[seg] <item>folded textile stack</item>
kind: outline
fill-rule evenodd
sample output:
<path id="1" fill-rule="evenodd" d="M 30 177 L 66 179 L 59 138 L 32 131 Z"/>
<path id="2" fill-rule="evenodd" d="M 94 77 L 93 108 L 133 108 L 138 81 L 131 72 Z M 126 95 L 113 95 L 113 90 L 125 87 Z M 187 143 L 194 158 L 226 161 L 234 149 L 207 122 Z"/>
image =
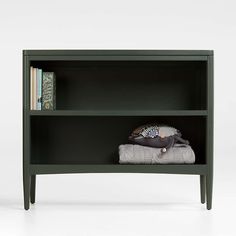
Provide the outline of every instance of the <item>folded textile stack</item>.
<path id="1" fill-rule="evenodd" d="M 195 155 L 192 149 L 189 145 L 181 144 L 176 144 L 171 148 L 165 152 L 163 153 L 160 148 L 156 148 L 132 144 L 125 144 L 119 146 L 119 163 L 122 164 L 191 164 L 195 162 Z"/>
<path id="2" fill-rule="evenodd" d="M 181 138 L 181 134 L 179 130 L 169 126 L 154 124 L 150 124 L 148 125 L 140 126 L 133 131 L 128 140 L 133 144 L 123 144 L 119 146 L 119 156 L 120 158 L 119 163 L 122 164 L 191 164 L 195 162 L 195 155 L 188 141 Z"/>

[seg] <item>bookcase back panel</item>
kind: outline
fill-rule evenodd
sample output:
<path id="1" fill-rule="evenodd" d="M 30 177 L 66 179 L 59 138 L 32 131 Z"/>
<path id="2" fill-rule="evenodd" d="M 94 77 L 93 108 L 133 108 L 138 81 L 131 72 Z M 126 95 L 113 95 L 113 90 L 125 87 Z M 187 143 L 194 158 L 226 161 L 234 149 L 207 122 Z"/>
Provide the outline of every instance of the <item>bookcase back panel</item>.
<path id="1" fill-rule="evenodd" d="M 127 117 L 75 117 L 37 116 L 31 118 L 31 163 L 36 164 L 118 164 L 118 145 L 127 143 L 127 139 L 133 129 L 140 125 L 156 122 L 162 124 L 167 124 L 175 127 L 182 132 L 183 138 L 188 139 L 196 154 L 196 163 L 203 164 L 206 162 L 206 137 L 205 133 L 206 127 L 206 121 L 205 117 L 196 117 L 192 116 L 186 117 Z"/>
<path id="2" fill-rule="evenodd" d="M 207 73 L 206 68 L 206 62 L 202 61 L 54 61 L 40 62 L 33 62 L 34 66 L 41 68 L 45 71 L 53 71 L 56 75 L 56 99 L 57 109 L 62 110 L 126 110 L 153 110 L 160 109 L 165 110 L 172 109 L 176 110 L 179 109 L 183 110 L 187 109 L 194 110 L 206 109 L 206 77 Z"/>

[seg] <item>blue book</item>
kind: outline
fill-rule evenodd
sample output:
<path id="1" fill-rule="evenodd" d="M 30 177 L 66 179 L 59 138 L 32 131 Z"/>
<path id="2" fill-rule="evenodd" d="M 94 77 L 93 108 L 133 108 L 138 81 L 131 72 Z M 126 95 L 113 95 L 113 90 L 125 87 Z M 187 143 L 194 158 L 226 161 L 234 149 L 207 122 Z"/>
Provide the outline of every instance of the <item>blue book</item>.
<path id="1" fill-rule="evenodd" d="M 37 69 L 37 110 L 41 110 L 42 106 L 42 69 Z"/>

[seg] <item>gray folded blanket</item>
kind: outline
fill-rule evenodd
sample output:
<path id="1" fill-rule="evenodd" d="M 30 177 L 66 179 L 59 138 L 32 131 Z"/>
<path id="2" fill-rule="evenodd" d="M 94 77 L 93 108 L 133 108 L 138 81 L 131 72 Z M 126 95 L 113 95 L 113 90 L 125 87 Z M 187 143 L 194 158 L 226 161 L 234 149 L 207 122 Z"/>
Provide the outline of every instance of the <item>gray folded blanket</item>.
<path id="1" fill-rule="evenodd" d="M 128 144 L 124 144 L 119 146 L 119 163 L 122 164 L 191 164 L 195 162 L 195 156 L 194 152 L 190 146 L 189 145 L 179 144 L 175 144 L 172 148 L 168 149 L 165 153 L 161 152 L 161 148 L 156 148 L 138 145 Z"/>

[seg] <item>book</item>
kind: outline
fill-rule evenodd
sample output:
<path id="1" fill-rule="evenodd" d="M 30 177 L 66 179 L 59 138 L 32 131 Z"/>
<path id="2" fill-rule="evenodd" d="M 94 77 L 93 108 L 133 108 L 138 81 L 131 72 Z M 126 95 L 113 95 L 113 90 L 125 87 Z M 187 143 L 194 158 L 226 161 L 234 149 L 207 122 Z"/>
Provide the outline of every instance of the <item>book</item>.
<path id="1" fill-rule="evenodd" d="M 42 69 L 37 69 L 37 93 L 36 99 L 37 105 L 37 110 L 41 110 L 42 98 Z"/>
<path id="2" fill-rule="evenodd" d="M 56 77 L 54 72 L 43 72 L 42 81 L 42 110 L 55 110 L 56 108 Z"/>
<path id="3" fill-rule="evenodd" d="M 33 68 L 31 65 L 30 70 L 30 109 L 33 110 Z"/>
<path id="4" fill-rule="evenodd" d="M 36 99 L 37 95 L 37 68 L 34 68 L 34 78 L 33 76 L 34 82 L 34 110 L 37 110 L 37 97 Z"/>
<path id="5" fill-rule="evenodd" d="M 36 79 L 37 75 L 37 69 L 35 68 L 33 68 L 33 110 L 36 110 L 37 109 L 36 102 L 37 87 L 37 83 Z"/>

